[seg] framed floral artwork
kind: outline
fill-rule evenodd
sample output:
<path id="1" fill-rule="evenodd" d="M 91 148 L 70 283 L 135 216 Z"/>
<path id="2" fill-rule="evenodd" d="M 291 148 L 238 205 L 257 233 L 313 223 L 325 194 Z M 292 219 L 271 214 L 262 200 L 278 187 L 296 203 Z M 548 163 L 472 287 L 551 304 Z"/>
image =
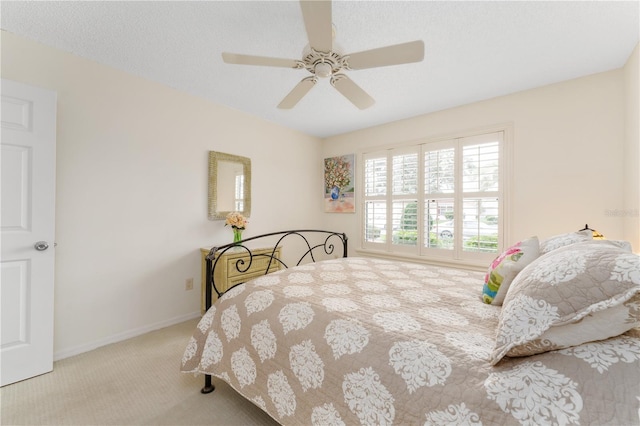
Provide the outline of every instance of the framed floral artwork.
<path id="1" fill-rule="evenodd" d="M 354 195 L 355 189 L 355 154 L 350 154 L 341 156 L 326 158 L 324 160 L 324 200 L 325 212 L 336 213 L 355 213 L 355 199 Z"/>

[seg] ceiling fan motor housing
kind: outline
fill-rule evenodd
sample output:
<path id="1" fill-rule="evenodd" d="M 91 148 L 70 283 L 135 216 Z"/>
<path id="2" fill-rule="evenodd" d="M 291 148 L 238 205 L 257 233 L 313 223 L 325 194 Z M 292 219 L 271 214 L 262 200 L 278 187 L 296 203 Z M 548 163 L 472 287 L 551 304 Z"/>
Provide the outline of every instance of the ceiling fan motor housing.
<path id="1" fill-rule="evenodd" d="M 337 73 L 344 68 L 347 68 L 346 58 L 333 51 L 327 53 L 318 51 L 312 48 L 305 49 L 302 61 L 306 70 L 319 77 L 325 78 Z"/>

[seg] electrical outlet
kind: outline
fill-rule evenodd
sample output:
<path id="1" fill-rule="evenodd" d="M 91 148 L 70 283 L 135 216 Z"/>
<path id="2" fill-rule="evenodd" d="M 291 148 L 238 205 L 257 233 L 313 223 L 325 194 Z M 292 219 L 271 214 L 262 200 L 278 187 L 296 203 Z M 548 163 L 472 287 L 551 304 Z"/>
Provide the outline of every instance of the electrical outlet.
<path id="1" fill-rule="evenodd" d="M 185 280 L 185 291 L 193 290 L 194 286 L 193 282 L 193 278 L 189 278 Z"/>

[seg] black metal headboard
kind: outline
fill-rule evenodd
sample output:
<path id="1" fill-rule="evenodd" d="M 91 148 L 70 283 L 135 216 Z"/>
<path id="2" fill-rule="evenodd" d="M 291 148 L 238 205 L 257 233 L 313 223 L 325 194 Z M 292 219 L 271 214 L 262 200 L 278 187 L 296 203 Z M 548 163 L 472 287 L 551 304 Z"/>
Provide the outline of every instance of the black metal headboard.
<path id="1" fill-rule="evenodd" d="M 269 271 L 272 264 L 277 263 L 278 269 L 287 268 L 309 262 L 316 262 L 320 255 L 324 258 L 330 256 L 347 257 L 347 237 L 345 233 L 320 230 L 291 230 L 268 233 L 248 238 L 236 243 L 232 243 L 212 248 L 206 257 L 206 297 L 205 302 L 207 310 L 212 306 L 213 291 L 220 297 L 223 293 L 245 281 L 237 283 L 223 291 L 215 284 L 214 273 L 223 254 L 231 250 L 243 252 L 247 254 L 235 262 L 235 270 L 240 274 L 249 271 L 255 258 L 268 259 L 268 265 L 265 270 L 265 274 Z M 293 254 L 289 253 L 286 259 L 277 255 L 279 247 L 287 247 L 287 243 L 292 240 L 302 247 Z M 255 254 L 247 244 L 254 245 L 268 240 L 270 250 L 261 250 L 261 254 Z"/>

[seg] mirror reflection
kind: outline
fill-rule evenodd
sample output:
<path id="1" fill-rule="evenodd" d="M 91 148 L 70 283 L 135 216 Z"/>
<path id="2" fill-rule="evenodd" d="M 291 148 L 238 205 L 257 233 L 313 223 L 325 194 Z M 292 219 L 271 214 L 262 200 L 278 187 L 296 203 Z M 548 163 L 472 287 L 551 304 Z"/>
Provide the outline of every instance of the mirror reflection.
<path id="1" fill-rule="evenodd" d="M 225 219 L 227 214 L 233 211 L 237 211 L 241 213 L 246 217 L 250 217 L 251 195 L 251 161 L 249 158 L 213 151 L 209 151 L 209 220 L 221 220 Z"/>

